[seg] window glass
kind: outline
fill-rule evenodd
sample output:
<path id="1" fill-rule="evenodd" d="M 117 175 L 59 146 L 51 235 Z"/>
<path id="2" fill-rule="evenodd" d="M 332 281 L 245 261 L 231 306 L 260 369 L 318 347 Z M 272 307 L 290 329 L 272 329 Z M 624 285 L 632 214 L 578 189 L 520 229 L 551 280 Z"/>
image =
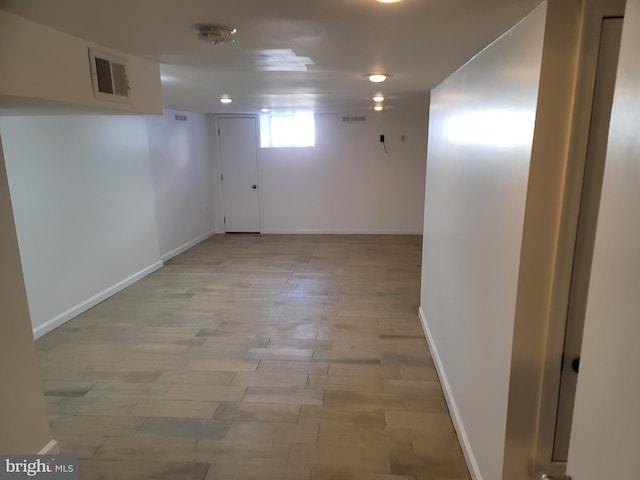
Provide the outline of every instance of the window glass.
<path id="1" fill-rule="evenodd" d="M 315 125 L 314 114 L 311 112 L 298 112 L 290 114 L 268 114 L 260 116 L 260 126 L 261 148 L 292 148 L 311 147 L 315 146 Z"/>

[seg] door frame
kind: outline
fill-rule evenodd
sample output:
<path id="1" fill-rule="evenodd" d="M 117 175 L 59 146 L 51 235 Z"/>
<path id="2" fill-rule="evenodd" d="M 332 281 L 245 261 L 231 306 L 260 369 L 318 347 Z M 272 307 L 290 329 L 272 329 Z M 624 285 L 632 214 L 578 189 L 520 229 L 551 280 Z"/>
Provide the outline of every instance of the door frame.
<path id="1" fill-rule="evenodd" d="M 572 129 L 569 148 L 568 165 L 563 206 L 563 226 L 560 230 L 560 238 L 558 254 L 563 256 L 558 273 L 558 283 L 555 288 L 553 316 L 549 325 L 547 341 L 546 367 L 543 371 L 537 444 L 533 475 L 548 473 L 554 475 L 565 474 L 566 462 L 557 462 L 553 460 L 553 453 L 561 375 L 561 367 L 564 351 L 564 344 L 570 293 L 583 187 L 583 182 L 591 124 L 593 101 L 603 20 L 608 17 L 623 17 L 626 0 L 583 1 L 582 30 L 573 118 L 574 125 Z"/>
<path id="2" fill-rule="evenodd" d="M 583 179 L 590 129 L 593 94 L 595 84 L 602 18 L 624 15 L 625 0 L 548 0 L 548 15 L 545 36 L 556 47 L 543 62 L 535 135 L 528 190 L 515 317 L 503 469 L 503 478 L 513 480 L 538 479 L 543 472 L 559 479 L 564 478 L 567 463 L 552 461 L 562 358 Z M 547 145 L 555 145 L 550 155 Z"/>
<path id="3" fill-rule="evenodd" d="M 226 214 L 225 215 L 226 208 L 224 204 L 224 187 L 222 179 L 222 158 L 220 140 L 220 119 L 239 119 L 243 118 L 252 119 L 254 124 L 256 143 L 257 180 L 258 182 L 258 206 L 259 228 L 258 233 L 261 233 L 263 229 L 263 217 L 262 168 L 259 156 L 260 146 L 259 147 L 260 135 L 257 115 L 247 114 L 215 114 L 213 117 L 211 135 L 214 140 L 216 156 L 216 167 L 215 184 L 220 207 L 220 211 L 222 222 L 222 233 L 227 233 L 225 220 Z"/>

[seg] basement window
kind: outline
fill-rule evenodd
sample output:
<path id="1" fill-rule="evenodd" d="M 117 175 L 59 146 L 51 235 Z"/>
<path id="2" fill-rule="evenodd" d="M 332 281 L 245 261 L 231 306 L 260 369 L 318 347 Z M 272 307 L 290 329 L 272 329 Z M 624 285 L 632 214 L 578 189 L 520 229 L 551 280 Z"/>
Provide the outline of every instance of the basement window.
<path id="1" fill-rule="evenodd" d="M 315 121 L 313 112 L 296 112 L 287 114 L 268 114 L 260 115 L 260 142 L 261 148 L 302 148 L 315 146 Z"/>

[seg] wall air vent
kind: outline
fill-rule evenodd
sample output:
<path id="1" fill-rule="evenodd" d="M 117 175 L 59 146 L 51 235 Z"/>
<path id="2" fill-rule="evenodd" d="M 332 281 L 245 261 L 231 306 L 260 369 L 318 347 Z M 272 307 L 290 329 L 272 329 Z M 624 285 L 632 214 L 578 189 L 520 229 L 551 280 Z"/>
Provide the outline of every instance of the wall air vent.
<path id="1" fill-rule="evenodd" d="M 343 122 L 366 122 L 366 117 L 364 116 L 343 116 L 342 119 Z"/>
<path id="2" fill-rule="evenodd" d="M 129 85 L 127 66 L 125 58 L 115 56 L 89 47 L 89 54 L 94 96 L 97 100 L 125 103 L 131 103 L 131 93 Z"/>

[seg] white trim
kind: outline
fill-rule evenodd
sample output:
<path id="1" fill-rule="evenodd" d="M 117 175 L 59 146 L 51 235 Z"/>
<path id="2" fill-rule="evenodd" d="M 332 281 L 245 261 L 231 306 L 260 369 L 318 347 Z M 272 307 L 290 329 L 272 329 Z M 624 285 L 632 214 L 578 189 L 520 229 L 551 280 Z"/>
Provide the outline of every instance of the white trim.
<path id="1" fill-rule="evenodd" d="M 289 229 L 285 228 L 268 228 L 261 231 L 262 234 L 333 234 L 356 235 L 423 235 L 422 231 L 385 230 L 371 229 L 337 229 L 311 228 L 307 229 L 301 228 L 293 228 Z"/>
<path id="2" fill-rule="evenodd" d="M 65 323 L 76 316 L 84 312 L 139 280 L 163 267 L 163 263 L 159 261 L 128 277 L 108 288 L 84 301 L 65 311 L 33 329 L 34 340 L 39 338 Z"/>
<path id="3" fill-rule="evenodd" d="M 56 455 L 60 453 L 60 449 L 57 440 L 53 439 L 51 439 L 38 453 L 38 455 Z"/>
<path id="4" fill-rule="evenodd" d="M 421 323 L 436 369 L 445 397 L 454 426 L 468 467 L 473 480 L 483 480 L 477 461 L 474 454 L 461 418 L 449 381 L 445 371 L 437 347 L 429 329 L 425 314 L 422 306 L 419 307 L 419 316 Z"/>
<path id="5" fill-rule="evenodd" d="M 214 230 L 204 234 L 176 248 L 165 254 L 161 255 L 162 262 L 165 262 L 191 248 L 201 242 L 214 235 Z"/>

